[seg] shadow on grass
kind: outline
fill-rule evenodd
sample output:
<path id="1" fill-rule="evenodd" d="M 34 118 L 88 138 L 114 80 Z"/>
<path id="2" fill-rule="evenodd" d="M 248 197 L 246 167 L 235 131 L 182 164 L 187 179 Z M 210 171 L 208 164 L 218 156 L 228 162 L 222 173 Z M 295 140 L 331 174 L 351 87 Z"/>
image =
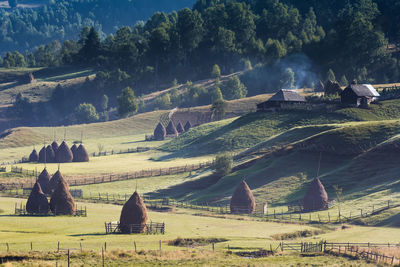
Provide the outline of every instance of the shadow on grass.
<path id="1" fill-rule="evenodd" d="M 104 233 L 87 233 L 85 234 L 75 234 L 69 235 L 67 236 L 76 237 L 91 236 L 105 236 L 108 234 Z"/>

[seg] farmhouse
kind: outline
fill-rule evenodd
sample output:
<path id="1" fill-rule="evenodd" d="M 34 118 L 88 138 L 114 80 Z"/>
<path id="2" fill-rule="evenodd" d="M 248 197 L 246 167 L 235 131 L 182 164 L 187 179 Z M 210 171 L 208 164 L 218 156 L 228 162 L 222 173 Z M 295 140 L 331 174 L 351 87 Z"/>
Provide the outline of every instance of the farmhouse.
<path id="1" fill-rule="evenodd" d="M 280 108 L 286 105 L 298 104 L 305 103 L 306 101 L 303 96 L 299 95 L 295 90 L 283 89 L 281 89 L 274 95 L 269 99 L 263 103 L 257 104 L 257 110 L 258 112 L 263 111 L 272 111 L 278 108 Z"/>
<path id="2" fill-rule="evenodd" d="M 380 95 L 372 85 L 368 84 L 355 84 L 353 83 L 344 89 L 344 90 L 341 94 L 341 103 L 357 107 L 366 107 L 372 102 L 376 100 Z"/>

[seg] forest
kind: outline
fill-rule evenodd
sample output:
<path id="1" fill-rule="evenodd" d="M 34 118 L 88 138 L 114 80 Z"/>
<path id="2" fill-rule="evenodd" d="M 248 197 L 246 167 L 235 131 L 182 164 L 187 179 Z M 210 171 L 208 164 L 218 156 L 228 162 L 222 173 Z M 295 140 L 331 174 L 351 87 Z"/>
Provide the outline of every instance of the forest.
<path id="1" fill-rule="evenodd" d="M 326 80 L 326 72 L 333 79 L 341 81 L 343 85 L 354 79 L 367 83 L 399 81 L 400 66 L 399 55 L 400 33 L 394 22 L 400 19 L 400 5 L 399 1 L 368 0 L 340 1 L 260 0 L 199 0 L 190 8 L 184 8 L 170 13 L 156 12 L 145 22 L 119 28 L 113 33 L 106 35 L 100 25 L 84 26 L 76 37 L 64 41 L 54 40 L 29 52 L 8 51 L 0 63 L 5 67 L 85 66 L 95 68 L 98 72 L 95 79 L 86 83 L 79 91 L 58 89 L 54 93 L 53 99 L 72 99 L 77 97 L 91 103 L 100 103 L 103 95 L 109 95 L 111 103 L 115 102 L 122 89 L 130 86 L 138 96 L 162 89 L 176 83 L 184 83 L 210 77 L 213 66 L 217 65 L 222 75 L 245 70 L 240 76 L 240 80 L 230 81 L 237 88 L 247 87 L 245 93 L 232 94 L 235 98 L 275 91 L 283 87 L 311 87 L 320 80 Z M 203 101 L 192 101 L 193 105 L 210 104 L 213 92 L 205 92 L 200 88 L 191 88 L 187 98 L 195 97 Z M 176 106 L 189 105 L 190 99 L 184 103 L 178 101 Z M 232 98 L 229 94 L 222 92 L 224 98 Z M 113 4 L 114 8 L 120 8 L 122 4 Z"/>
<path id="2" fill-rule="evenodd" d="M 185 7 L 192 7 L 194 0 L 123 0 L 51 0 L 48 4 L 38 8 L 19 8 L 17 0 L 8 1 L 10 6 L 14 6 L 14 9 L 0 9 L 0 54 L 4 54 L 7 50 L 30 51 L 35 47 L 57 40 L 61 42 L 65 40 L 75 38 L 82 28 L 86 26 L 95 27 L 99 32 L 102 38 L 113 32 L 120 27 L 127 25 L 132 25 L 145 20 L 157 11 L 163 11 L 168 12 Z M 23 4 L 23 0 L 19 1 Z"/>

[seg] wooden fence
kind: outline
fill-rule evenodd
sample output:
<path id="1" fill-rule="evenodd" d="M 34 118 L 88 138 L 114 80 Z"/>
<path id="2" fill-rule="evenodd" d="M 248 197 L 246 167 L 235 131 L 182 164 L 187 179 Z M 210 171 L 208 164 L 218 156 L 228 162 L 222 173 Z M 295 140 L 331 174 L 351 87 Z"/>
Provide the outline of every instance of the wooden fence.
<path id="1" fill-rule="evenodd" d="M 194 171 L 213 166 L 213 161 L 210 161 L 201 163 L 189 165 L 164 168 L 151 169 L 138 171 L 131 173 L 116 174 L 112 174 L 92 176 L 81 176 L 77 179 L 69 176 L 64 176 L 66 180 L 70 186 L 76 186 L 96 184 L 127 180 L 139 178 L 152 177 L 171 175 Z M 34 181 L 32 180 L 28 182 L 10 183 L 0 183 L 0 191 L 16 189 L 32 188 Z"/>
<path id="2" fill-rule="evenodd" d="M 15 203 L 15 215 L 20 216 L 57 216 L 57 214 L 50 211 L 46 213 L 31 213 L 27 212 L 26 207 L 24 204 L 23 206 L 21 202 L 19 206 L 17 205 L 19 204 Z M 76 204 L 76 211 L 74 215 L 72 216 L 81 217 L 87 217 L 87 211 L 86 206 L 84 207 L 78 207 Z"/>
<path id="3" fill-rule="evenodd" d="M 152 221 L 149 223 L 144 225 L 138 224 L 133 224 L 129 225 L 130 233 L 138 233 L 143 232 L 147 234 L 165 234 L 165 223 L 160 223 L 152 222 Z M 106 222 L 105 225 L 106 234 L 121 233 L 120 224 L 120 222 Z"/>
<path id="4" fill-rule="evenodd" d="M 325 245 L 324 251 L 327 253 L 331 253 L 336 254 L 339 256 L 351 256 L 362 259 L 368 261 L 373 261 L 377 263 L 383 264 L 396 265 L 400 265 L 400 258 L 396 258 L 395 256 L 389 256 L 372 250 L 378 248 L 382 249 L 389 248 L 400 248 L 400 244 L 380 243 L 325 243 L 324 247 Z"/>
<path id="5" fill-rule="evenodd" d="M 123 150 L 115 151 L 114 150 L 108 151 L 102 151 L 104 152 L 99 151 L 98 153 L 94 152 L 90 154 L 93 157 L 97 157 L 111 155 L 122 154 L 135 153 L 139 153 L 149 151 L 153 148 L 150 147 L 139 147 L 135 148 L 128 148 L 127 150 Z"/>
<path id="6" fill-rule="evenodd" d="M 28 170 L 21 168 L 23 167 L 11 166 L 11 172 L 16 173 L 23 174 L 29 176 L 36 177 L 38 176 L 38 172 L 35 170 Z"/>

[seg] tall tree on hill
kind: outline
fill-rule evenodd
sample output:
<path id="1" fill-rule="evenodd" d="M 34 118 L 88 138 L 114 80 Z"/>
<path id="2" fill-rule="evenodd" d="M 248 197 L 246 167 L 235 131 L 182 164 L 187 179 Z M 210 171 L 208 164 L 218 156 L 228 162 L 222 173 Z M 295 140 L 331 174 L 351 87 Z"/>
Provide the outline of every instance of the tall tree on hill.
<path id="1" fill-rule="evenodd" d="M 154 87 L 156 89 L 158 89 L 159 71 L 159 64 L 167 60 L 167 53 L 169 46 L 170 42 L 170 38 L 168 32 L 167 25 L 163 23 L 162 26 L 158 27 L 151 32 L 149 43 L 149 53 L 150 57 L 154 63 L 155 72 Z"/>
<path id="2" fill-rule="evenodd" d="M 177 31 L 179 38 L 179 46 L 182 52 L 182 57 L 184 66 L 187 66 L 190 53 L 196 48 L 197 48 L 203 36 L 203 21 L 201 15 L 197 11 L 193 11 L 187 8 L 178 11 L 178 20 L 176 26 Z"/>
<path id="3" fill-rule="evenodd" d="M 101 44 L 99 35 L 97 31 L 92 27 L 89 32 L 83 46 L 79 52 L 83 60 L 84 60 L 89 63 L 94 64 L 92 63 L 97 63 L 98 56 L 100 55 Z"/>

